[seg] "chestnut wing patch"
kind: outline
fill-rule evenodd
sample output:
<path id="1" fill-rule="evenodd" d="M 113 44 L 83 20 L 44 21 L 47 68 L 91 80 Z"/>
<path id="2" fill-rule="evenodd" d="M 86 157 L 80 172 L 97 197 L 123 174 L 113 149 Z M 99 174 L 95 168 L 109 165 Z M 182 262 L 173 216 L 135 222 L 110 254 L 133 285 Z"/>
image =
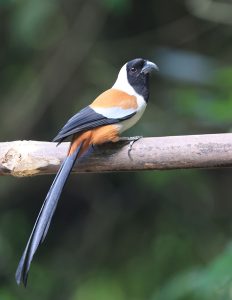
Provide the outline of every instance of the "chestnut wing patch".
<path id="1" fill-rule="evenodd" d="M 90 107 L 94 109 L 99 108 L 110 108 L 115 107 L 126 110 L 131 109 L 136 110 L 138 107 L 137 100 L 135 96 L 127 94 L 128 93 L 115 89 L 112 88 L 104 92 L 94 100 Z"/>
<path id="2" fill-rule="evenodd" d="M 68 120 L 68 121 L 53 140 L 53 141 L 61 143 L 62 141 L 71 135 L 89 130 L 101 126 L 119 123 L 121 121 L 126 120 L 130 118 L 136 114 L 136 110 L 132 113 L 122 116 L 115 118 L 110 118 L 106 117 L 99 113 L 95 112 L 96 111 L 88 106 L 87 106 Z"/>

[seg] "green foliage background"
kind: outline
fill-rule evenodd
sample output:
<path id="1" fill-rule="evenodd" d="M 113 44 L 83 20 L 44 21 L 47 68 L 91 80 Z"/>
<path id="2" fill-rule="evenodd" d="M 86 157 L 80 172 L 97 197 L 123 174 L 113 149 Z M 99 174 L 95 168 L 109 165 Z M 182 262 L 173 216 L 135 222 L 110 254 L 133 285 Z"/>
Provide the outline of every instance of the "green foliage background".
<path id="1" fill-rule="evenodd" d="M 9 300 L 20 299 L 121 300 L 191 300 L 232 299 L 232 217 L 231 170 L 209 170 L 147 172 L 116 174 L 92 174 L 72 176 L 64 191 L 47 238 L 34 258 L 27 289 L 17 286 L 14 280 L 14 272 L 40 207 L 52 180 L 52 175 L 22 179 L 2 177 L 0 183 L 0 299 Z M 19 139 L 51 140 L 70 116 L 94 99 L 99 93 L 112 85 L 119 69 L 126 61 L 138 57 L 144 57 L 156 62 L 160 68 L 160 74 L 152 76 L 149 107 L 140 123 L 129 131 L 128 135 L 154 136 L 230 132 L 232 125 L 232 28 L 228 13 L 232 10 L 231 1 L 161 0 L 75 0 L 48 1 L 44 0 L 0 0 L 0 134 L 2 142 Z M 212 10 L 217 2 L 221 9 Z"/>

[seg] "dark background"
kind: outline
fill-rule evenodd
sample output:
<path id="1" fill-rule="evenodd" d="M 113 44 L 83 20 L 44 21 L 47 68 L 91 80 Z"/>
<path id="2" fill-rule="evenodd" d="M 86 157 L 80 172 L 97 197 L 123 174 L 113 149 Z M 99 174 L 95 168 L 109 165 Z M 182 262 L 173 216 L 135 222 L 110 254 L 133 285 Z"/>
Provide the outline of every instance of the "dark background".
<path id="1" fill-rule="evenodd" d="M 0 183 L 0 299 L 8 300 L 17 299 L 126 300 L 177 300 L 232 299 L 232 183 L 232 170 L 199 170 L 76 175 L 71 177 L 63 193 L 46 241 L 40 248 L 33 261 L 27 289 L 17 286 L 14 279 L 15 270 L 41 205 L 52 181 L 53 176 L 41 176 L 23 179 L 2 177 Z M 157 63 L 160 69 L 159 74 L 152 75 L 150 103 L 142 119 L 127 135 L 156 136 L 230 132 L 232 124 L 232 1 L 200 0 L 135 0 L 62 0 L 58 1 L 36 0 L 0 0 L 0 134 L 2 142 L 25 139 L 42 140 L 51 140 L 68 118 L 113 84 L 120 68 L 126 61 L 138 57 L 144 57 Z"/>

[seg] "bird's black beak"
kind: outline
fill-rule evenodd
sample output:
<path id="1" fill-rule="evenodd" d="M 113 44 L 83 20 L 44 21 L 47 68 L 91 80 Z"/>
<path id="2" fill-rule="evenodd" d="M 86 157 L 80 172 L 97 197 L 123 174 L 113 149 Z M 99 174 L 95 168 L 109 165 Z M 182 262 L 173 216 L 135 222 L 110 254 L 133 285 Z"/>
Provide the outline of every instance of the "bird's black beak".
<path id="1" fill-rule="evenodd" d="M 158 66 L 154 63 L 149 61 L 146 61 L 141 71 L 141 72 L 145 74 L 149 73 L 154 70 L 159 71 L 159 70 Z"/>

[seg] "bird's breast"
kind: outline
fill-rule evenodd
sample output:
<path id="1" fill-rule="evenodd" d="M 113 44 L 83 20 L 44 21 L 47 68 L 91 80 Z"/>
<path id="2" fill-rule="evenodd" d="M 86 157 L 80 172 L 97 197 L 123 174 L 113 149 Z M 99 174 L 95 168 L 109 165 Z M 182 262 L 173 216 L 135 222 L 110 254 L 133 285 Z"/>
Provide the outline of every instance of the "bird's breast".
<path id="1" fill-rule="evenodd" d="M 128 119 L 124 121 L 120 122 L 120 133 L 124 132 L 125 131 L 135 125 L 139 120 L 142 116 L 146 108 L 147 103 L 146 102 L 142 96 L 137 96 L 137 101 L 138 107 L 136 111 L 136 114 L 129 119 Z"/>

